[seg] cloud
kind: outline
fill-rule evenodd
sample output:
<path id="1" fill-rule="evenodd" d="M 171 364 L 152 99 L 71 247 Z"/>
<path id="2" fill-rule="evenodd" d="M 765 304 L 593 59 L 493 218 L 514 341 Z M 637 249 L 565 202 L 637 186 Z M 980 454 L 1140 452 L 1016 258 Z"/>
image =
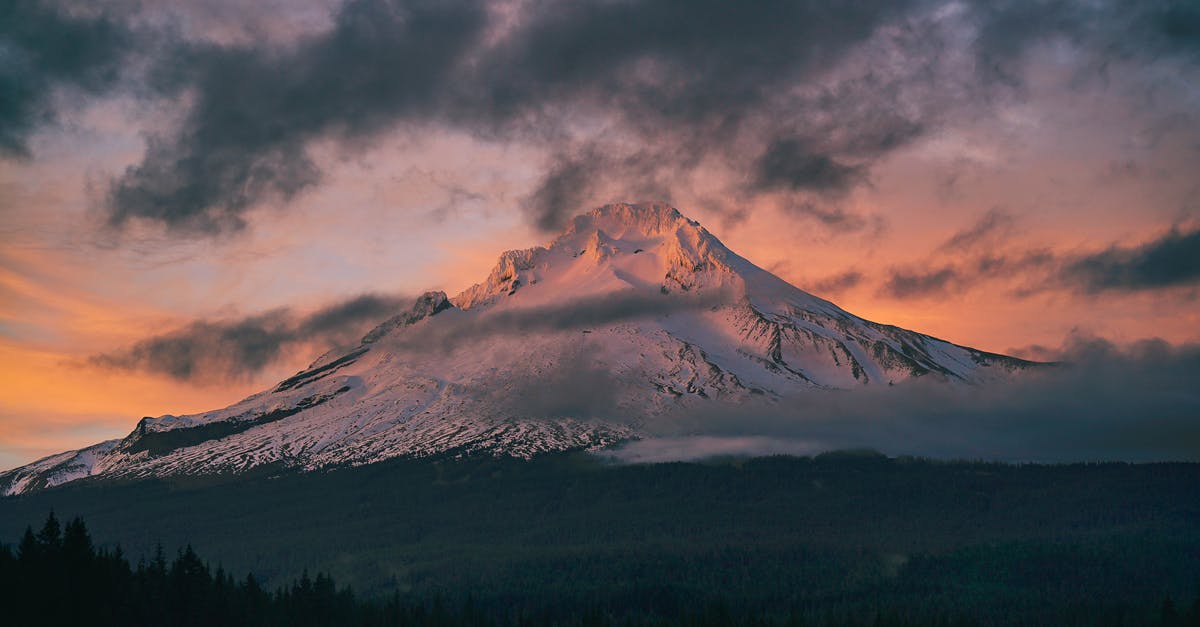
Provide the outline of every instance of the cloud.
<path id="1" fill-rule="evenodd" d="M 569 217 L 588 202 L 597 180 L 609 166 L 595 151 L 590 149 L 578 154 L 557 153 L 549 170 L 544 173 L 538 185 L 525 201 L 526 210 L 534 219 L 536 225 L 544 230 L 551 230 L 561 227 Z"/>
<path id="2" fill-rule="evenodd" d="M 178 235 L 211 235 L 242 229 L 246 212 L 265 203 L 285 203 L 321 181 L 321 169 L 308 152 L 312 144 L 329 140 L 358 152 L 379 134 L 405 124 L 444 126 L 467 131 L 485 140 L 530 142 L 566 159 L 553 159 L 528 197 L 533 222 L 548 230 L 593 201 L 589 194 L 599 181 L 614 181 L 628 194 L 628 174 L 643 173 L 637 187 L 669 192 L 660 182 L 687 174 L 707 155 L 717 154 L 731 164 L 742 158 L 727 140 L 789 130 L 809 117 L 805 109 L 827 113 L 838 108 L 828 97 L 810 96 L 807 103 L 780 103 L 780 92 L 828 74 L 828 69 L 886 23 L 915 6 L 908 2 L 863 2 L 835 7 L 781 2 L 752 12 L 716 1 L 690 3 L 683 21 L 677 5 L 651 0 L 617 3 L 534 2 L 516 23 L 503 22 L 503 12 L 478 3 L 386 0 L 353 0 L 340 9 L 329 32 L 300 38 L 293 44 L 186 44 L 157 63 L 155 85 L 167 99 L 186 95 L 183 122 L 174 131 L 152 137 L 142 161 L 112 182 L 105 205 L 110 224 L 120 227 L 135 221 L 157 223 Z M 796 144 L 782 143 L 764 154 L 759 182 L 767 188 L 832 190 L 853 185 L 871 157 L 865 145 L 884 142 L 873 154 L 882 153 L 897 134 L 861 124 L 864 132 L 840 140 L 806 165 L 786 162 Z M 605 139 L 605 132 L 577 137 L 589 149 L 574 155 L 562 151 L 587 117 L 608 123 L 627 145 Z M 781 106 L 797 109 L 785 118 L 773 114 Z M 855 159 L 853 166 L 842 165 L 842 152 Z"/>
<path id="3" fill-rule="evenodd" d="M 1173 228 L 1162 236 L 1139 246 L 1129 247 L 1114 246 L 1097 253 L 1082 256 L 1066 264 L 1062 272 L 1063 281 L 1090 293 L 1109 291 L 1136 291 L 1169 288 L 1200 283 L 1200 229 L 1188 231 Z"/>
<path id="4" fill-rule="evenodd" d="M 35 0 L 6 0 L 0 7 L 0 159 L 6 156 L 29 157 L 28 135 L 42 125 L 53 122 L 58 118 L 53 96 L 56 90 L 65 88 L 88 94 L 104 93 L 115 85 L 120 75 L 121 63 L 131 48 L 134 38 L 122 22 L 103 12 L 70 11 L 65 7 Z"/>
<path id="5" fill-rule="evenodd" d="M 983 283 L 995 280 L 1018 281 L 1022 283 L 1013 293 L 1018 296 L 1025 296 L 1050 288 L 1049 276 L 1057 272 L 1062 263 L 1060 257 L 1051 251 L 1033 249 L 1017 252 L 993 254 L 989 253 L 980 254 L 961 262 L 939 263 L 890 269 L 877 293 L 896 299 L 916 299 L 962 293 L 974 288 Z"/>
<path id="6" fill-rule="evenodd" d="M 1018 1 L 972 2 L 972 19 L 978 28 L 973 44 L 976 71 L 983 80 L 1021 86 L 1029 56 L 1040 46 L 1052 43 L 1068 44 L 1088 62 L 1081 67 L 1103 73 L 1116 63 L 1132 60 L 1148 61 L 1166 57 L 1176 57 L 1191 61 L 1198 50 L 1196 28 L 1200 15 L 1192 3 L 1178 0 L 1153 0 L 1133 3 L 1116 0 L 1097 2 L 1083 2 L 1068 0 L 1052 0 L 1032 3 Z"/>
<path id="7" fill-rule="evenodd" d="M 514 112 L 537 108 L 549 101 L 578 102 L 614 111 L 632 125 L 645 128 L 667 119 L 692 124 L 729 121 L 756 110 L 774 95 L 774 88 L 823 73 L 852 47 L 869 37 L 877 27 L 909 9 L 913 2 L 861 2 L 827 6 L 776 1 L 752 11 L 715 0 L 690 2 L 684 15 L 674 3 L 653 0 L 627 2 L 539 2 L 527 12 L 531 17 L 498 45 L 481 88 L 491 94 L 488 108 L 509 120 Z"/>
<path id="8" fill-rule="evenodd" d="M 474 396 L 500 415 L 547 419 L 603 420 L 616 418 L 622 414 L 618 401 L 630 384 L 620 380 L 608 366 L 598 361 L 596 356 L 603 353 L 603 348 L 595 342 L 584 341 L 564 347 L 556 354 L 539 356 L 547 360 L 544 367 L 528 368 L 507 373 L 503 381 L 474 391 Z"/>
<path id="9" fill-rule="evenodd" d="M 944 266 L 927 270 L 893 270 L 882 287 L 881 292 L 894 298 L 903 299 L 922 297 L 946 293 L 954 286 L 960 283 L 961 278 L 958 270 L 952 266 Z"/>
<path id="10" fill-rule="evenodd" d="M 574 299 L 551 305 L 518 308 L 478 309 L 440 316 L 419 333 L 400 333 L 390 339 L 400 348 L 418 351 L 448 351 L 466 342 L 489 336 L 546 333 L 565 330 L 585 329 L 612 323 L 715 307 L 735 302 L 740 296 L 730 290 L 711 289 L 692 293 L 648 294 L 634 290 Z"/>
<path id="11" fill-rule="evenodd" d="M 550 230 L 578 211 L 618 196 L 671 196 L 703 179 L 739 208 L 773 199 L 833 230 L 860 230 L 871 223 L 830 203 L 869 182 L 872 168 L 883 159 L 955 123 L 976 118 L 1018 96 L 1034 55 L 1048 43 L 1068 45 L 1080 68 L 1098 76 L 1166 59 L 1194 60 L 1196 9 L 1171 2 L 929 2 L 921 0 L 859 0 L 852 2 L 770 2 L 750 9 L 717 0 L 690 1 L 685 9 L 664 0 L 485 3 L 462 0 L 348 0 L 324 16 L 324 5 L 293 8 L 279 20 L 267 20 L 259 10 L 242 24 L 231 24 L 225 0 L 203 0 L 158 11 L 141 3 L 115 2 L 108 11 L 25 2 L 10 3 L 0 34 L 1 80 L 13 95 L 0 103 L 0 149 L 22 152 L 27 134 L 57 113 L 50 93 L 64 85 L 95 95 L 119 87 L 178 113 L 174 128 L 143 129 L 148 139 L 142 159 L 108 182 L 99 207 L 113 228 L 148 222 L 176 236 L 213 236 L 243 229 L 247 213 L 263 206 L 283 207 L 322 182 L 324 149 L 360 155 L 397 130 L 464 133 L 479 141 L 522 144 L 546 155 L 545 165 L 522 196 L 531 222 Z M 128 84 L 117 85 L 118 68 L 128 73 Z"/>
<path id="12" fill-rule="evenodd" d="M 1200 284 L 1200 229 L 1190 230 L 1173 227 L 1160 237 L 1136 246 L 1113 245 L 1099 252 L 1066 254 L 1043 249 L 976 254 L 961 261 L 944 262 L 933 256 L 924 264 L 889 269 L 877 291 L 881 295 L 898 299 L 914 299 L 962 293 L 986 282 L 998 280 L 1021 282 L 1012 294 L 1022 296 L 1068 287 L 1088 293 L 1153 291 Z M 970 252 L 986 241 L 993 240 L 1011 224 L 1011 218 L 990 212 L 971 226 L 956 233 L 939 246 L 935 253 Z"/>
<path id="13" fill-rule="evenodd" d="M 653 1 L 610 3 L 539 2 L 531 18 L 486 54 L 491 61 L 477 80 L 464 81 L 476 94 L 460 101 L 473 120 L 490 119 L 501 137 L 546 141 L 555 155 L 531 197 L 528 213 L 542 228 L 552 228 L 601 199 L 596 194 L 613 193 L 620 197 L 672 197 L 672 190 L 693 184 L 688 178 L 703 163 L 720 164 L 740 177 L 755 170 L 745 159 L 745 150 L 759 150 L 778 136 L 798 137 L 797 127 L 817 133 L 810 123 L 815 115 L 855 109 L 840 106 L 845 94 L 809 93 L 803 99 L 780 96 L 829 73 L 829 68 L 891 20 L 911 9 L 911 2 L 865 2 L 834 8 L 790 3 L 774 3 L 749 12 L 722 2 L 706 1 L 689 3 L 684 21 L 675 4 Z M 765 177 L 750 177 L 751 185 L 730 191 L 730 195 L 817 188 L 819 181 L 801 182 L 802 173 L 792 172 L 794 185 L 784 185 L 786 143 L 774 153 Z M 587 149 L 564 153 L 559 147 L 565 137 L 577 138 L 580 118 L 592 118 L 603 130 L 583 136 Z M 849 135 L 888 134 L 858 114 L 821 125 L 854 129 Z M 830 160 L 872 141 L 846 138 L 827 148 Z M 855 169 L 871 156 L 855 153 Z M 853 183 L 845 175 L 837 184 L 847 188 Z"/>
<path id="14" fill-rule="evenodd" d="M 715 455 L 775 453 L 809 454 L 829 450 L 870 448 L 892 455 L 915 455 L 946 459 L 973 459 L 1040 462 L 1200 460 L 1200 393 L 1194 384 L 1200 377 L 1200 346 L 1192 344 L 1173 346 L 1161 340 L 1145 340 L 1122 348 L 1102 339 L 1074 336 L 1058 351 L 1063 365 L 1042 368 L 1011 382 L 980 386 L 954 386 L 922 381 L 876 390 L 824 391 L 729 409 L 681 413 L 655 427 L 652 437 L 613 454 L 627 461 L 662 461 Z"/>
<path id="15" fill-rule="evenodd" d="M 205 383 L 245 380 L 307 348 L 309 353 L 356 344 L 373 327 L 411 306 L 413 299 L 387 295 L 365 294 L 301 315 L 286 307 L 235 319 L 198 320 L 176 330 L 143 339 L 124 349 L 92 356 L 87 362 L 94 366 L 158 374 L 178 380 Z M 556 305 L 532 308 L 471 311 L 439 316 L 419 333 L 391 333 L 386 340 L 398 349 L 420 352 L 433 350 L 444 351 L 488 336 L 568 330 L 716 306 L 729 302 L 737 296 L 718 289 L 698 294 L 644 295 L 633 292 L 567 301 Z"/>
<path id="16" fill-rule="evenodd" d="M 246 210 L 267 199 L 289 200 L 320 181 L 320 171 L 308 153 L 310 143 L 323 139 L 365 144 L 403 118 L 427 119 L 438 109 L 446 82 L 454 80 L 453 70 L 487 23 L 481 4 L 453 0 L 403 3 L 378 0 L 353 0 L 342 7 L 330 32 L 305 37 L 290 47 L 199 45 L 183 46 L 158 66 L 156 74 L 170 78 L 159 86 L 169 92 L 188 92 L 192 101 L 180 127 L 170 135 L 153 137 L 140 164 L 131 167 L 111 184 L 107 199 L 108 221 L 117 227 L 138 219 L 158 223 L 177 233 L 214 234 L 242 228 Z"/>
<path id="17" fill-rule="evenodd" d="M 1060 348 L 1047 346 L 1039 344 L 1033 344 L 1025 346 L 1010 348 L 1003 353 L 1031 361 L 1048 362 L 1056 361 L 1062 356 Z"/>
<path id="18" fill-rule="evenodd" d="M 953 234 L 939 246 L 939 251 L 947 252 L 960 251 L 970 251 L 983 244 L 993 243 L 996 239 L 1010 233 L 1015 223 L 1015 217 L 1009 213 L 998 208 L 992 208 L 971 225 Z"/>
<path id="19" fill-rule="evenodd" d="M 654 437 L 632 441 L 617 448 L 598 451 L 599 456 L 624 463 L 649 464 L 682 461 L 695 461 L 723 457 L 759 457 L 777 455 L 787 455 L 800 456 L 818 454 L 826 451 L 821 444 L 807 440 L 777 437 L 728 435 L 722 436 L 691 435 L 685 436 Z"/>
<path id="20" fill-rule="evenodd" d="M 817 295 L 827 294 L 837 294 L 853 288 L 859 285 L 864 281 L 865 277 L 862 272 L 853 269 L 814 281 L 808 284 L 806 289 Z"/>
<path id="21" fill-rule="evenodd" d="M 1162 8 L 1155 17 L 1163 33 L 1174 43 L 1200 51 L 1200 8 L 1191 3 L 1176 3 Z"/>
<path id="22" fill-rule="evenodd" d="M 290 356 L 298 349 L 308 347 L 324 350 L 358 340 L 369 328 L 400 309 L 408 301 L 397 297 L 366 294 L 328 306 L 305 315 L 299 315 L 288 309 L 280 309 L 236 319 L 224 320 L 198 320 L 180 329 L 141 340 L 124 349 L 91 357 L 88 364 L 100 367 L 140 371 L 169 377 L 177 380 L 207 383 L 246 379 Z"/>
<path id="23" fill-rule="evenodd" d="M 828 155 L 812 149 L 799 140 L 789 139 L 772 141 L 757 162 L 754 184 L 756 188 L 764 190 L 809 190 L 822 193 L 843 193 L 864 177 L 863 167 L 842 163 Z"/>
<path id="24" fill-rule="evenodd" d="M 331 339 L 339 343 L 360 337 L 361 333 L 355 328 L 359 325 L 373 323 L 393 314 L 411 303 L 412 299 L 402 297 L 373 294 L 364 294 L 359 296 L 324 307 L 300 319 L 296 327 L 297 333 L 302 336 L 314 336 Z"/>
<path id="25" fill-rule="evenodd" d="M 985 282 L 1000 279 L 1027 278 L 1031 275 L 1043 275 L 1059 263 L 1055 255 L 1047 250 L 1002 251 L 992 252 L 1004 247 L 1004 240 L 1015 230 L 1016 218 L 1010 213 L 998 208 L 991 208 L 969 225 L 953 233 L 932 251 L 925 264 L 889 269 L 878 291 L 880 295 L 902 300 L 941 296 L 965 292 Z M 1039 289 L 1025 286 L 1017 293 L 1027 295 Z M 1045 285 L 1045 278 L 1039 278 L 1037 282 Z"/>

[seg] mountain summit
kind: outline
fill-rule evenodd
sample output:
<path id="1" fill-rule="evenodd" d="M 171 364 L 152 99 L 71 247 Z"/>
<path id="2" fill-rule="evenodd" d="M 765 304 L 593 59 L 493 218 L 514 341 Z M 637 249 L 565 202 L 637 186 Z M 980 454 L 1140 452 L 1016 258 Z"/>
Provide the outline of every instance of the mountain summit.
<path id="1" fill-rule="evenodd" d="M 981 383 L 1027 367 L 1029 362 L 964 347 L 908 330 L 867 321 L 791 285 L 732 252 L 702 226 L 665 204 L 612 204 L 577 217 L 548 245 L 503 253 L 487 279 L 452 297 L 432 291 L 367 334 L 357 346 L 332 351 L 295 375 L 230 407 L 196 415 L 143 418 L 128 437 L 49 457 L 0 475 L 0 493 L 13 494 L 52 486 L 89 476 L 136 477 L 244 471 L 267 463 L 302 469 L 370 463 L 398 456 L 471 453 L 529 457 L 542 452 L 607 446 L 639 436 L 661 416 L 718 406 L 733 407 L 750 398 L 775 403 L 830 390 L 901 384 L 916 377 L 941 379 L 950 385 Z"/>

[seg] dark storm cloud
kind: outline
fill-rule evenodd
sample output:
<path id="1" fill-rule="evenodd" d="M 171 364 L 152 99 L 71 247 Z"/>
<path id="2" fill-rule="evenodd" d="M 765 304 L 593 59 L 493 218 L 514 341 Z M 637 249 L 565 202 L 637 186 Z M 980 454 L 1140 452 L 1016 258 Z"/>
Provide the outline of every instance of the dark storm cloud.
<path id="1" fill-rule="evenodd" d="M 297 335 L 301 337 L 315 337 L 331 339 L 340 342 L 349 339 L 355 339 L 362 334 L 356 329 L 364 324 L 368 324 L 379 321 L 394 314 L 397 310 L 411 304 L 411 299 L 394 296 L 386 296 L 375 294 L 365 294 L 330 305 L 316 311 L 301 319 L 296 328 Z"/>
<path id="2" fill-rule="evenodd" d="M 668 203 L 670 197 L 669 184 L 663 182 L 668 163 L 677 166 L 686 160 L 674 158 L 661 149 L 644 149 L 621 152 L 608 150 L 597 141 L 573 151 L 561 151 L 554 155 L 536 187 L 524 200 L 524 207 L 537 226 L 547 231 L 558 231 L 572 218 L 590 205 L 596 189 L 606 182 L 617 183 L 625 196 L 636 198 L 651 198 Z"/>
<path id="3" fill-rule="evenodd" d="M 159 88 L 186 91 L 194 96 L 181 127 L 172 135 L 152 139 L 142 161 L 113 182 L 108 196 L 109 222 L 119 226 L 135 219 L 150 220 L 182 233 L 216 233 L 242 227 L 244 211 L 266 199 L 288 200 L 319 181 L 320 172 L 306 151 L 313 140 L 332 138 L 347 144 L 368 143 L 371 136 L 392 126 L 398 119 L 430 117 L 454 69 L 487 23 L 482 5 L 463 1 L 388 2 L 380 0 L 353 0 L 340 10 L 333 29 L 285 48 L 227 47 L 198 45 L 180 48 L 156 73 L 164 78 Z"/>
<path id="4" fill-rule="evenodd" d="M 354 0 L 341 10 L 331 31 L 286 47 L 185 47 L 155 72 L 169 93 L 190 93 L 194 98 L 180 129 L 152 140 L 142 161 L 113 182 L 107 201 L 110 222 L 118 226 L 139 218 L 162 224 L 178 233 L 211 234 L 240 228 L 246 210 L 266 201 L 285 201 L 320 181 L 320 170 L 306 153 L 311 142 L 326 139 L 355 144 L 398 124 L 433 122 L 466 129 L 487 139 L 535 141 L 556 150 L 573 121 L 583 114 L 610 119 L 657 156 L 670 157 L 671 163 L 654 166 L 666 170 L 688 169 L 707 152 L 728 152 L 722 143 L 749 123 L 773 120 L 767 108 L 777 92 L 825 72 L 858 43 L 912 4 L 907 2 L 851 2 L 831 6 L 781 2 L 746 10 L 724 2 L 544 2 L 522 7 L 522 18 L 495 42 L 493 15 L 480 3 Z M 629 171 L 630 152 L 620 151 L 590 160 L 577 156 L 552 163 L 528 203 L 532 219 L 548 229 L 590 202 L 586 178 L 618 178 Z M 851 169 L 828 155 L 829 164 L 786 165 L 778 148 L 763 183 L 797 190 L 850 185 Z M 673 159 L 686 152 L 694 163 Z"/>
<path id="5" fill-rule="evenodd" d="M 186 381 L 218 382 L 249 377 L 291 355 L 291 351 L 304 346 L 326 349 L 358 340 L 370 327 L 393 314 L 408 301 L 400 298 L 367 294 L 329 306 L 302 317 L 285 308 L 233 320 L 197 321 L 175 331 L 144 339 L 125 349 L 92 357 L 88 362 L 95 366 L 147 372 Z"/>
<path id="6" fill-rule="evenodd" d="M 72 12 L 53 3 L 34 0 L 3 0 L 0 4 L 0 156 L 29 156 L 28 135 L 38 127 L 56 120 L 57 112 L 52 101 L 56 89 L 65 88 L 91 94 L 101 93 L 113 86 L 119 77 L 120 64 L 133 43 L 133 37 L 123 24 L 104 13 Z"/>
<path id="7" fill-rule="evenodd" d="M 209 235 L 238 230 L 254 207 L 285 204 L 321 181 L 322 170 L 310 151 L 316 143 L 356 154 L 396 127 L 462 130 L 484 141 L 528 143 L 553 156 L 524 198 L 530 219 L 543 228 L 554 229 L 577 211 L 604 202 L 597 194 L 670 196 L 703 167 L 722 170 L 733 206 L 771 196 L 836 230 L 867 229 L 869 221 L 845 218 L 835 199 L 868 182 L 874 164 L 956 118 L 976 116 L 1019 90 L 1033 51 L 1046 42 L 1066 41 L 1092 70 L 1107 71 L 1113 60 L 1139 62 L 1196 53 L 1196 8 L 1184 2 L 975 2 L 951 4 L 928 0 L 758 3 L 753 8 L 717 0 L 684 3 L 656 0 L 572 2 L 534 0 L 511 6 L 463 0 L 350 0 L 336 10 L 326 31 L 301 27 L 294 38 L 222 38 L 212 16 L 230 14 L 182 5 L 171 11 L 204 13 L 200 31 L 173 28 L 147 5 L 119 2 L 121 21 L 97 12 L 55 12 L 44 4 L 10 1 L 0 25 L 1 93 L 0 148 L 21 151 L 28 131 L 55 114 L 48 95 L 60 84 L 95 92 L 112 87 L 117 66 L 137 68 L 133 94 L 152 95 L 180 112 L 178 126 L 151 134 L 142 160 L 111 181 L 101 205 L 110 224 L 119 227 L 142 220 L 181 235 Z M 156 31 L 130 39 L 127 24 Z M 963 52 L 975 63 L 959 63 Z"/>
<path id="8" fill-rule="evenodd" d="M 751 10 L 718 0 L 701 0 L 684 5 L 664 0 L 645 0 L 629 2 L 536 2 L 526 8 L 527 22 L 498 47 L 483 86 L 489 96 L 485 107 L 506 119 L 550 102 L 582 101 L 617 113 L 636 126 L 653 126 L 663 120 L 718 126 L 748 114 L 772 96 L 773 88 L 820 74 L 894 15 L 902 15 L 914 2 L 851 1 L 825 5 L 779 1 L 760 3 Z"/>
<path id="9" fill-rule="evenodd" d="M 1166 56 L 1193 57 L 1200 49 L 1200 12 L 1192 0 L 1152 0 L 1137 2 L 1118 0 L 1091 2 L 1068 0 L 1041 0 L 1033 2 L 1018 0 L 972 2 L 973 19 L 979 30 L 973 44 L 978 75 L 986 81 L 1002 82 L 1019 87 L 1024 83 L 1024 65 L 1035 47 L 1053 42 L 1066 42 L 1087 58 L 1089 71 L 1099 70 L 1102 76 L 1114 63 L 1130 61 L 1143 62 Z"/>
<path id="10" fill-rule="evenodd" d="M 579 155 L 563 154 L 557 155 L 549 169 L 544 174 L 538 185 L 526 200 L 526 207 L 537 226 L 545 230 L 552 230 L 562 226 L 565 219 L 574 214 L 564 214 L 563 207 L 579 208 L 587 204 L 597 173 L 604 170 L 607 166 L 599 156 L 590 151 Z"/>
<path id="11" fill-rule="evenodd" d="M 1200 460 L 1200 392 L 1194 382 L 1200 379 L 1200 345 L 1173 346 L 1161 340 L 1147 340 L 1122 349 L 1102 339 L 1075 337 L 1059 353 L 1063 363 L 1035 370 L 1010 383 L 966 387 L 921 380 L 878 390 L 826 391 L 740 407 L 735 411 L 689 412 L 659 424 L 654 438 L 633 444 L 614 456 L 631 461 L 659 461 L 721 455 L 780 453 L 807 454 L 839 449 L 870 448 L 892 455 L 916 455 L 940 458 L 1051 462 Z"/>
<path id="12" fill-rule="evenodd" d="M 1165 8 L 1156 15 L 1157 21 L 1164 34 L 1176 43 L 1182 46 L 1189 46 L 1200 52 L 1200 7 L 1193 3 L 1182 2 Z"/>
<path id="13" fill-rule="evenodd" d="M 757 163 L 754 186 L 763 190 L 808 190 L 823 193 L 841 193 L 858 183 L 865 175 L 862 167 L 839 162 L 829 155 L 813 150 L 800 141 L 792 139 L 772 141 Z"/>
<path id="14" fill-rule="evenodd" d="M 978 33 L 973 43 L 973 51 L 976 57 L 976 71 L 984 80 L 1003 82 L 1018 86 L 1022 83 L 1024 56 L 1031 46 L 1055 37 L 1080 37 L 1101 7 L 1085 6 L 1084 3 L 1054 0 L 1029 2 L 1001 0 L 997 2 L 978 2 L 974 7 Z"/>
<path id="15" fill-rule="evenodd" d="M 919 123 L 864 101 L 860 92 L 874 88 L 867 79 L 826 91 L 816 87 L 844 58 L 885 25 L 904 17 L 918 2 L 857 2 L 834 5 L 770 3 L 749 10 L 723 2 L 690 2 L 684 10 L 670 2 L 645 1 L 617 3 L 542 3 L 529 25 L 503 44 L 485 83 L 494 109 L 518 121 L 534 117 L 543 128 L 560 111 L 591 114 L 615 123 L 617 130 L 637 142 L 633 154 L 619 141 L 595 143 L 607 158 L 589 163 L 588 174 L 595 189 L 604 181 L 624 195 L 644 195 L 649 181 L 664 189 L 664 197 L 707 157 L 714 157 L 747 183 L 729 193 L 751 197 L 766 193 L 803 191 L 834 195 L 864 181 L 866 168 L 875 159 L 919 135 Z M 540 224 L 559 224 L 597 199 L 580 194 L 559 205 L 532 202 L 529 211 Z M 630 175 L 651 173 L 635 184 L 639 191 L 628 191 Z M 540 189 L 551 190 L 561 176 L 545 178 Z M 792 96 L 800 86 L 810 91 L 802 98 Z M 860 225 L 861 221 L 838 221 L 837 226 Z M 760 153 L 757 160 L 746 156 L 746 149 Z M 627 167 L 631 157 L 641 168 Z"/>
<path id="16" fill-rule="evenodd" d="M 1062 271 L 1063 280 L 1088 292 L 1117 291 L 1137 291 L 1200 284 L 1200 228 L 1189 232 L 1174 228 L 1160 238 L 1137 247 L 1112 247 L 1104 251 L 1081 257 L 1067 264 Z"/>

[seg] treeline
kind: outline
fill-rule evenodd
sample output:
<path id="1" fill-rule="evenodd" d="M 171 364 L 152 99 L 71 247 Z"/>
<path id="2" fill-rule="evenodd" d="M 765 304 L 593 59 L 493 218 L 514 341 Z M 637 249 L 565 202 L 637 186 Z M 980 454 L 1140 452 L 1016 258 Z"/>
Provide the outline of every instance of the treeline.
<path id="1" fill-rule="evenodd" d="M 82 519 L 74 518 L 63 527 L 52 512 L 38 532 L 29 527 L 15 548 L 0 544 L 0 613 L 6 626 L 96 625 L 145 626 L 412 626 L 449 627 L 461 625 L 517 627 L 551 625 L 586 627 L 660 625 L 695 627 L 726 625 L 848 626 L 967 625 L 983 624 L 966 615 L 953 616 L 927 612 L 915 615 L 895 610 L 852 608 L 816 611 L 796 608 L 786 614 L 738 611 L 719 598 L 691 607 L 681 607 L 670 614 L 616 612 L 600 603 L 587 607 L 556 607 L 537 610 L 478 606 L 469 596 L 452 602 L 442 599 L 401 599 L 397 594 L 386 600 L 357 598 L 350 589 L 338 587 L 329 575 L 303 576 L 278 590 L 264 590 L 252 575 L 236 578 L 219 567 L 212 569 L 189 545 L 168 562 L 161 549 L 150 559 L 131 564 L 119 549 L 96 548 Z M 1064 624 L 1149 625 L 1164 627 L 1200 627 L 1200 599 L 1199 595 L 1189 606 L 1181 607 L 1167 596 L 1155 616 L 1101 615 L 1081 606 L 1076 620 L 1065 620 Z"/>
<path id="2" fill-rule="evenodd" d="M 149 561 L 141 560 L 134 567 L 119 549 L 109 550 L 96 548 L 83 521 L 77 517 L 62 527 L 52 512 L 38 533 L 28 528 L 15 549 L 0 546 L 0 586 L 5 624 L 14 626 L 57 625 L 336 625 L 368 625 L 403 624 L 398 617 L 366 614 L 381 609 L 359 603 L 348 589 L 339 591 L 327 576 L 305 577 L 290 586 L 271 593 L 262 589 L 251 575 L 237 580 L 219 568 L 214 571 L 189 547 L 169 562 L 161 550 Z"/>

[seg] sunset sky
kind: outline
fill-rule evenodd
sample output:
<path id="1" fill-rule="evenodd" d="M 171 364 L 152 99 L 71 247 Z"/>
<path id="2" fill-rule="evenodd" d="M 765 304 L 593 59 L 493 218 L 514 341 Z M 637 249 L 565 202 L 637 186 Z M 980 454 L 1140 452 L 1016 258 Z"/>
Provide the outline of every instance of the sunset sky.
<path id="1" fill-rule="evenodd" d="M 981 349 L 1052 360 L 1073 337 L 1102 337 L 1120 346 L 1155 337 L 1179 347 L 1200 341 L 1200 6 L 1193 2 L 958 2 L 887 0 L 817 3 L 459 1 L 317 0 L 101 0 L 97 2 L 0 0 L 0 469 L 130 432 L 140 416 L 202 411 L 229 404 L 294 372 L 336 343 L 352 340 L 413 295 L 432 288 L 453 294 L 484 278 L 501 251 L 544 243 L 573 214 L 613 201 L 666 200 L 754 263 L 854 313 Z"/>

